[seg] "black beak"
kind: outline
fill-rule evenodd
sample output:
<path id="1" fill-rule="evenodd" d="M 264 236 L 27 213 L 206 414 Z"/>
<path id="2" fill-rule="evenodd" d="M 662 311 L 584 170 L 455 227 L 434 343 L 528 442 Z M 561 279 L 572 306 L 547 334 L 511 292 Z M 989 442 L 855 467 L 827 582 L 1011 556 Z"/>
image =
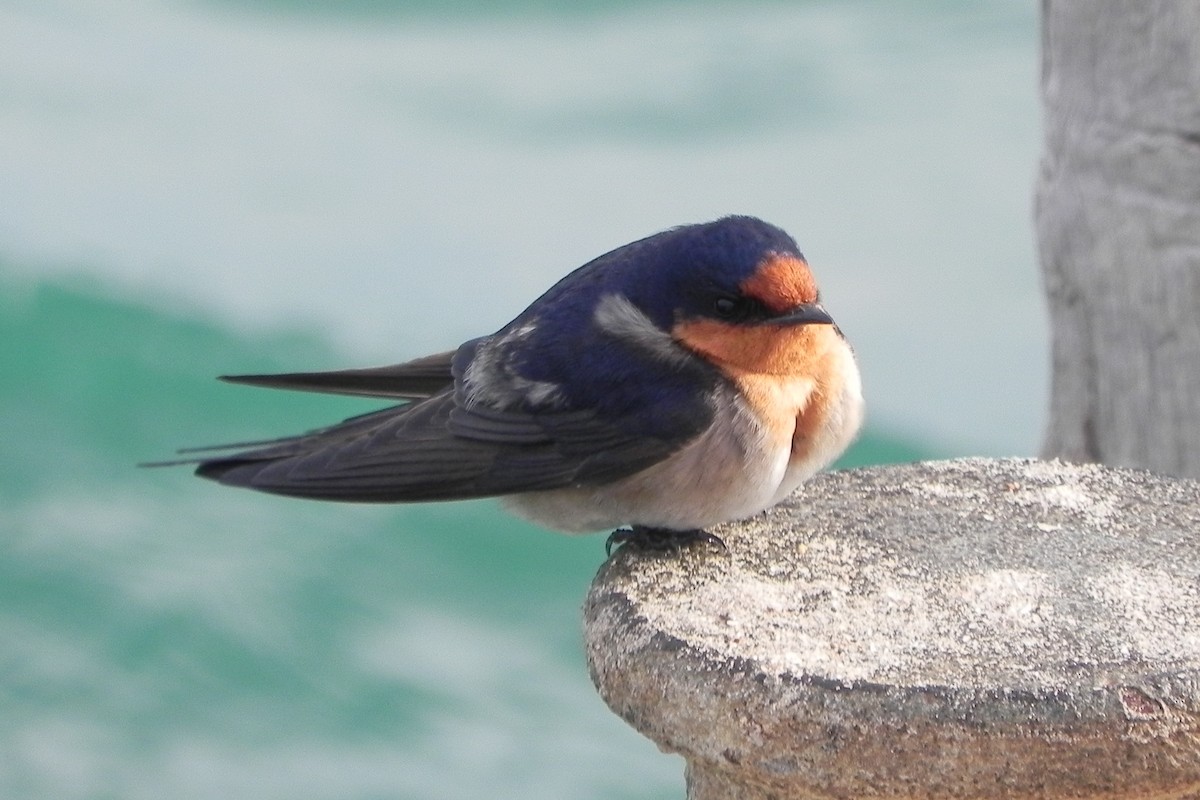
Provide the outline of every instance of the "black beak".
<path id="1" fill-rule="evenodd" d="M 808 324 L 834 324 L 834 320 L 819 303 L 811 303 L 798 306 L 780 315 L 769 318 L 767 322 L 773 324 L 793 325 Z"/>

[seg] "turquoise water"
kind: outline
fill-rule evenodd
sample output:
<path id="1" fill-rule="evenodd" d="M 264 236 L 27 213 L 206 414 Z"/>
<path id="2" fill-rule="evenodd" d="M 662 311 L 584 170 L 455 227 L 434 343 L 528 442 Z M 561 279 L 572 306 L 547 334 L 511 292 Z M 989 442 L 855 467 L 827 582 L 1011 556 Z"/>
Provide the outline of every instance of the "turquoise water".
<path id="1" fill-rule="evenodd" d="M 558 538 L 502 514 L 493 502 L 374 508 L 295 501 L 217 487 L 181 469 L 135 469 L 182 446 L 293 433 L 370 409 L 370 402 L 233 387 L 213 380 L 215 374 L 365 365 L 420 355 L 498 327 L 558 276 L 602 250 L 669 225 L 741 210 L 761 214 L 796 233 L 864 364 L 872 425 L 842 465 L 980 452 L 1029 453 L 1039 429 L 1044 338 L 1026 219 L 1036 126 L 1033 3 L 590 3 L 582 13 L 548 3 L 250 2 L 53 2 L 0 4 L 0 615 L 0 798 L 661 798 L 682 796 L 682 762 L 661 754 L 608 711 L 589 685 L 580 642 L 579 606 L 603 555 L 603 537 Z"/>
<path id="2" fill-rule="evenodd" d="M 220 371 L 261 371 L 330 358 L 330 347 L 310 335 L 245 338 L 199 318 L 122 300 L 98 287 L 4 279 L 0 310 L 0 422 L 7 452 L 0 471 L 0 625 L 5 641 L 0 709 L 0 795 L 7 797 L 649 797 L 678 795 L 679 768 L 622 727 L 590 689 L 580 646 L 578 606 L 603 556 L 603 539 L 555 537 L 505 516 L 490 502 L 410 507 L 368 508 L 299 502 L 234 491 L 194 479 L 188 470 L 138 470 L 133 463 L 178 445 L 299 430 L 363 410 L 363 402 L 229 387 L 210 378 Z M 901 442 L 868 435 L 848 458 L 853 463 L 919 455 Z"/>

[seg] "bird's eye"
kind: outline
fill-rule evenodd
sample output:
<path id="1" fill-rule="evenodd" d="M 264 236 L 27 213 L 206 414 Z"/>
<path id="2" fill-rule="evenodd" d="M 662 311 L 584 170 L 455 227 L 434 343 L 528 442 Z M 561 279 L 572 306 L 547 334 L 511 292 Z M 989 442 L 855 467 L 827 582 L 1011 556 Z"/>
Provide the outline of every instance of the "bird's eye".
<path id="1" fill-rule="evenodd" d="M 714 301 L 713 308 L 717 315 L 723 318 L 730 319 L 738 317 L 741 309 L 742 305 L 736 298 L 728 296 L 721 296 Z"/>

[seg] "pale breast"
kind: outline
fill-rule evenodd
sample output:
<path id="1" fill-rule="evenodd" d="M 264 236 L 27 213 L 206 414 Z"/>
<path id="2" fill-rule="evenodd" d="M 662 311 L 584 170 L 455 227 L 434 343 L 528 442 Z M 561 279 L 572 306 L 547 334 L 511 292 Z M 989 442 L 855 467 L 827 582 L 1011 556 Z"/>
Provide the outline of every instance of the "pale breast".
<path id="1" fill-rule="evenodd" d="M 803 482 L 838 458 L 854 440 L 862 426 L 864 406 L 860 374 L 851 348 L 839 337 L 839 341 L 824 354 L 820 367 L 815 373 L 818 377 L 805 405 L 796 416 L 789 465 L 773 502 L 778 502 L 792 492 Z"/>
<path id="2" fill-rule="evenodd" d="M 604 486 L 563 489 L 514 495 L 503 501 L 514 512 L 544 526 L 569 532 L 585 532 L 608 529 L 627 524 L 680 529 L 702 528 L 751 515 L 769 506 L 789 466 L 791 429 L 765 423 L 730 386 L 722 388 L 715 404 L 716 414 L 709 429 L 669 458 L 634 475 Z"/>
<path id="3" fill-rule="evenodd" d="M 669 458 L 634 475 L 604 486 L 561 489 L 513 495 L 504 501 L 513 512 L 548 528 L 578 533 L 609 529 L 628 524 L 679 529 L 702 528 L 752 515 L 776 503 L 841 454 L 856 435 L 862 420 L 861 384 L 852 351 L 837 335 L 805 375 L 730 373 L 731 383 L 720 387 L 713 398 L 715 417 L 709 429 Z"/>

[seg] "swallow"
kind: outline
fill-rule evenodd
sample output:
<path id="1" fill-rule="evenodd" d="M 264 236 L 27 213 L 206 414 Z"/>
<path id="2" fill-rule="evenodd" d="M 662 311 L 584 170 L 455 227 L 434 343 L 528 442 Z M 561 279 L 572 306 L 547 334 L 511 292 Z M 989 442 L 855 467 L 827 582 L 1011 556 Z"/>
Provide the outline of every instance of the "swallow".
<path id="1" fill-rule="evenodd" d="M 578 534 L 630 526 L 609 542 L 673 543 L 715 538 L 702 529 L 756 514 L 783 499 L 845 450 L 859 430 L 864 412 L 860 376 L 852 349 L 820 301 L 817 284 L 795 241 L 781 229 L 750 216 L 729 216 L 712 222 L 676 227 L 619 247 L 570 272 L 503 328 L 449 351 L 390 366 L 329 372 L 222 376 L 232 383 L 389 399 L 398 404 L 301 435 L 204 449 L 237 451 L 191 459 L 200 477 L 270 493 L 323 500 L 381 503 L 448 500 L 500 496 L 510 511 L 549 529 Z"/>

